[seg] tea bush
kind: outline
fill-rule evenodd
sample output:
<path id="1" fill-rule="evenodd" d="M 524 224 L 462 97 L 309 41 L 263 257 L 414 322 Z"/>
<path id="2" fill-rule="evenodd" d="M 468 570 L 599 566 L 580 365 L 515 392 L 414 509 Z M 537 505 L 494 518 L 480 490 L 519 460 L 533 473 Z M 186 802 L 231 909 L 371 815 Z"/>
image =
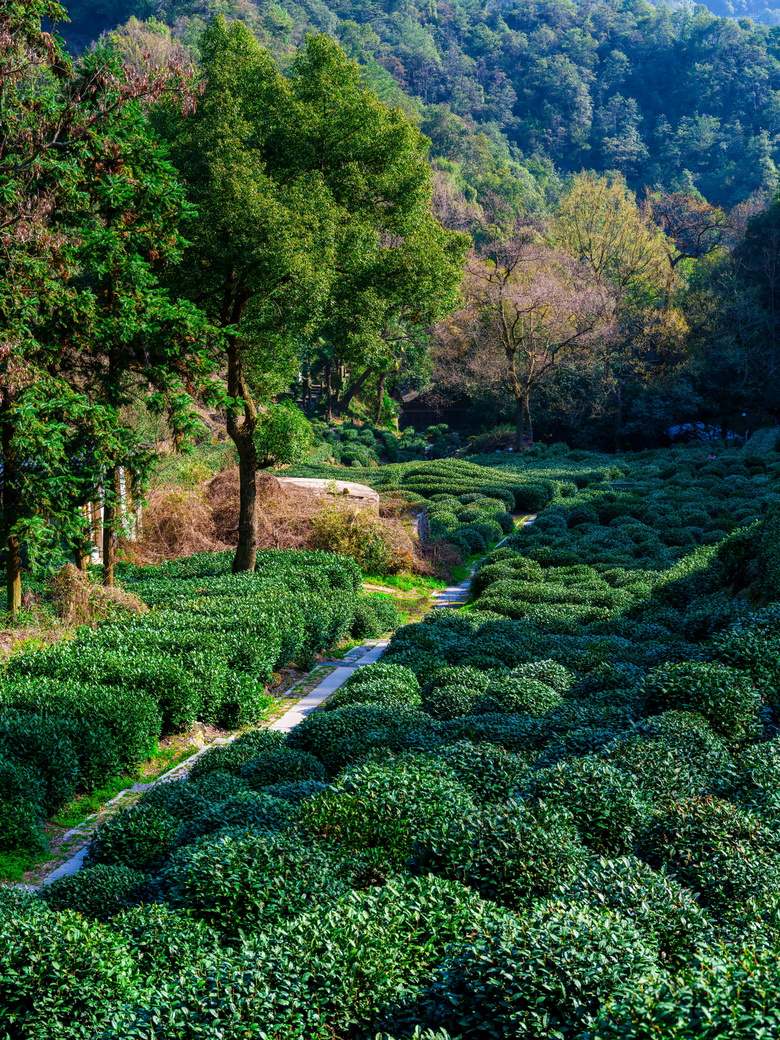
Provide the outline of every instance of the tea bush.
<path id="1" fill-rule="evenodd" d="M 139 870 L 146 870 L 162 864 L 176 844 L 181 826 L 180 820 L 158 805 L 141 803 L 118 812 L 101 825 L 90 843 L 89 862 L 103 864 L 115 864 Z"/>
<path id="2" fill-rule="evenodd" d="M 474 714 L 483 714 L 505 712 L 511 714 L 526 714 L 534 716 L 542 716 L 560 705 L 561 697 L 552 687 L 541 681 L 514 672 L 490 684 L 485 693 L 476 704 Z"/>
<path id="3" fill-rule="evenodd" d="M 503 922 L 475 941 L 452 953 L 439 969 L 432 983 L 426 1009 L 432 1021 L 454 1033 L 481 1040 L 509 1040 L 520 1035 L 536 1040 L 556 1035 L 563 1040 L 572 1040 L 586 1030 L 608 999 L 629 984 L 646 985 L 659 977 L 657 951 L 652 943 L 633 923 L 608 909 L 552 903 L 542 905 L 519 919 Z"/>
<path id="4" fill-rule="evenodd" d="M 144 893 L 147 879 L 146 875 L 122 865 L 100 864 L 85 868 L 74 874 L 61 877 L 42 889 L 41 896 L 48 906 L 55 910 L 72 910 L 84 916 L 98 920 L 106 920 L 122 910 L 140 901 Z"/>
<path id="5" fill-rule="evenodd" d="M 136 962 L 147 984 L 163 982 L 173 973 L 178 976 L 189 969 L 203 970 L 205 964 L 213 964 L 224 955 L 219 946 L 219 934 L 200 921 L 194 920 L 189 913 L 173 909 L 163 904 L 151 903 L 120 911 L 111 921 L 112 931 L 123 938 L 127 948 Z"/>
<path id="6" fill-rule="evenodd" d="M 715 732 L 732 741 L 745 741 L 758 736 L 760 729 L 758 714 L 761 704 L 761 698 L 747 674 L 727 666 L 713 663 L 691 661 L 667 665 L 655 669 L 647 676 L 644 686 L 649 712 L 676 709 L 698 712 L 709 722 Z"/>
<path id="7" fill-rule="evenodd" d="M 502 747 L 489 743 L 473 743 L 467 739 L 440 748 L 434 753 L 461 784 L 469 790 L 478 802 L 498 803 L 507 801 L 526 784 L 528 772 L 528 757 L 521 754 L 508 752 Z"/>
<path id="8" fill-rule="evenodd" d="M 251 759 L 241 768 L 240 775 L 253 789 L 259 790 L 273 783 L 291 782 L 305 780 L 324 781 L 328 779 L 327 770 L 315 756 L 307 752 L 286 747 L 282 747 L 263 752 L 255 758 Z"/>
<path id="9" fill-rule="evenodd" d="M 571 881 L 560 885 L 559 896 L 567 900 L 576 899 L 592 905 L 603 906 L 631 920 L 658 949 L 661 961 L 676 966 L 682 964 L 714 934 L 713 922 L 691 891 L 674 879 L 632 856 L 624 856 L 614 859 L 596 858 Z"/>
<path id="10" fill-rule="evenodd" d="M 358 763 L 374 749 L 386 749 L 393 751 L 429 748 L 439 743 L 437 724 L 429 715 L 412 707 L 386 707 L 363 704 L 356 704 L 321 713 L 315 712 L 305 718 L 289 735 L 289 746 L 311 752 L 334 774 L 346 765 Z"/>
<path id="11" fill-rule="evenodd" d="M 776 951 L 757 944 L 740 943 L 716 944 L 692 955 L 683 972 L 673 976 L 660 977 L 650 985 L 629 987 L 622 993 L 617 993 L 603 1007 L 593 1031 L 594 1040 L 648 1040 L 662 1036 L 667 1040 L 721 1040 L 725 1038 L 760 1038 L 770 1036 L 780 1031 L 780 1015 L 777 1004 L 777 978 Z"/>
<path id="12" fill-rule="evenodd" d="M 303 804 L 301 811 L 302 826 L 323 841 L 330 841 L 361 852 L 370 852 L 371 860 L 389 868 L 403 866 L 416 840 L 421 834 L 446 820 L 456 820 L 472 812 L 475 805 L 468 791 L 437 762 L 416 756 L 403 756 L 389 762 L 370 762 L 346 771 L 328 790 Z"/>
<path id="13" fill-rule="evenodd" d="M 619 854 L 633 849 L 636 833 L 650 810 L 638 787 L 617 767 L 590 756 L 562 761 L 552 768 L 539 770 L 532 775 L 523 793 L 524 798 L 532 805 L 541 804 L 547 807 L 559 807 L 570 814 L 583 842 L 603 854 Z"/>
<path id="14" fill-rule="evenodd" d="M 532 812 L 524 806 L 509 802 L 504 806 L 492 807 L 459 819 L 446 820 L 419 838 L 410 861 L 415 870 L 433 873 L 460 881 L 489 898 L 514 909 L 530 905 L 533 899 L 552 895 L 556 885 L 575 876 L 587 860 L 587 854 L 578 837 L 570 816 L 558 813 Z"/>
<path id="15" fill-rule="evenodd" d="M 258 828 L 250 827 L 226 830 L 214 836 L 208 835 L 176 851 L 158 876 L 157 884 L 162 899 L 174 908 L 188 909 L 198 919 L 230 935 L 251 930 L 265 923 L 297 914 L 316 904 L 323 907 L 349 889 L 341 879 L 339 863 L 326 848 L 291 833 L 278 833 Z"/>
<path id="16" fill-rule="evenodd" d="M 664 866 L 683 884 L 697 892 L 703 905 L 721 913 L 732 911 L 751 898 L 775 891 L 780 883 L 780 837 L 754 814 L 727 801 L 711 797 L 685 799 L 667 809 L 659 809 L 639 837 L 638 853 L 653 866 Z"/>
<path id="17" fill-rule="evenodd" d="M 73 911 L 54 912 L 39 902 L 4 899 L 0 904 L 0 1016 L 6 1036 L 23 1038 L 34 1037 L 38 1040 L 86 1040 L 106 1029 L 115 1021 L 123 1004 L 137 995 L 140 981 L 138 967 L 124 939 L 104 924 L 90 920 Z"/>

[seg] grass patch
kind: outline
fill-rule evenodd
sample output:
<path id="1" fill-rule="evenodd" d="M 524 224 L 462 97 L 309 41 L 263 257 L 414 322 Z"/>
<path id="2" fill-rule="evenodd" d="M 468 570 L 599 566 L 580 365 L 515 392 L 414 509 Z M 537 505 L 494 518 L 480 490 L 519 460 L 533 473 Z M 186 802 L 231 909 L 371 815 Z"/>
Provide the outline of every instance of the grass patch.
<path id="1" fill-rule="evenodd" d="M 10 852 L 2 852 L 0 856 L 0 882 L 15 883 L 21 881 L 26 873 L 33 868 L 40 858 L 29 854 Z"/>
<path id="2" fill-rule="evenodd" d="M 52 819 L 55 824 L 69 829 L 77 826 L 90 816 L 99 810 L 106 802 L 137 781 L 137 777 L 114 777 L 109 779 L 107 783 L 87 794 L 77 797 L 63 807 Z"/>
<path id="3" fill-rule="evenodd" d="M 378 585 L 396 589 L 407 592 L 422 589 L 429 589 L 433 590 L 445 588 L 447 583 L 441 579 L 424 575 L 400 574 L 396 575 L 368 575 L 364 577 L 364 583 Z"/>

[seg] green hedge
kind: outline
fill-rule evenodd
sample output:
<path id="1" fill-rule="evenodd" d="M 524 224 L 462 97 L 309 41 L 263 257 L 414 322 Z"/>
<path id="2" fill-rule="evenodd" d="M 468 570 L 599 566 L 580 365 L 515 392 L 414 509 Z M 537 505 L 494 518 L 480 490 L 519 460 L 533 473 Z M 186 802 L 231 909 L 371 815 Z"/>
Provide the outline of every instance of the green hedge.
<path id="1" fill-rule="evenodd" d="M 0 679 L 0 755 L 30 774 L 0 812 L 0 850 L 41 848 L 40 822 L 82 790 L 89 790 L 121 772 L 132 772 L 156 747 L 159 736 L 185 730 L 197 720 L 229 728 L 260 722 L 272 702 L 263 685 L 275 671 L 336 642 L 353 628 L 359 604 L 360 572 L 352 561 L 322 552 L 260 552 L 255 574 L 231 575 L 229 554 L 202 554 L 156 567 L 120 567 L 122 582 L 154 608 L 150 612 L 79 630 L 74 639 L 11 657 Z M 367 599 L 383 630 L 396 624 L 397 614 L 390 601 Z"/>

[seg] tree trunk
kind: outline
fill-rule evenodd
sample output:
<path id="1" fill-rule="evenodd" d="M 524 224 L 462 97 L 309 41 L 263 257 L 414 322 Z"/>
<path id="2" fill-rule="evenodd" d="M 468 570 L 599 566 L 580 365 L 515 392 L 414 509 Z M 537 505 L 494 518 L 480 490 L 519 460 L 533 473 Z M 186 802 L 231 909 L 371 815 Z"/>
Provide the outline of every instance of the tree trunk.
<path id="1" fill-rule="evenodd" d="M 18 538 L 12 536 L 6 541 L 7 557 L 6 569 L 7 589 L 7 609 L 9 614 L 15 616 L 21 608 L 21 556 Z"/>
<path id="2" fill-rule="evenodd" d="M 622 452 L 622 426 L 623 422 L 622 413 L 623 409 L 622 392 L 622 388 L 618 385 L 614 391 L 615 406 L 614 411 L 614 426 L 613 430 L 614 442 L 614 450 L 617 455 Z"/>
<path id="3" fill-rule="evenodd" d="M 91 553 L 87 546 L 89 545 L 82 540 L 78 540 L 80 541 L 74 545 L 73 550 L 75 564 L 78 570 L 82 572 L 86 572 L 91 561 Z"/>
<path id="4" fill-rule="evenodd" d="M 361 389 L 370 375 L 374 372 L 374 368 L 368 367 L 358 379 L 354 381 L 345 394 L 339 400 L 337 404 L 338 411 L 343 413 L 347 409 L 353 398 Z"/>
<path id="5" fill-rule="evenodd" d="M 523 423 L 523 404 L 522 399 L 518 396 L 516 399 L 516 420 L 515 443 L 515 450 L 519 453 L 522 449 Z"/>
<path id="6" fill-rule="evenodd" d="M 516 398 L 516 440 L 515 447 L 517 451 L 523 450 L 523 443 L 526 438 L 531 445 L 533 444 L 533 429 L 530 405 L 530 395 L 525 393 Z"/>
<path id="7" fill-rule="evenodd" d="M 229 411 L 227 418 L 227 430 L 236 447 L 239 458 L 239 504 L 238 543 L 232 566 L 233 573 L 254 571 L 256 563 L 257 526 L 256 477 L 259 465 L 254 439 L 258 414 L 243 373 L 241 347 L 237 337 L 231 336 L 227 341 L 228 370 L 227 385 L 229 396 L 243 401 L 243 414 L 239 423 L 239 414 Z M 234 315 L 234 324 L 238 323 Z"/>
<path id="8" fill-rule="evenodd" d="M 3 517 L 4 539 L 7 553 L 6 562 L 7 610 L 10 615 L 15 616 L 21 607 L 21 552 L 18 538 L 9 534 L 17 518 L 19 496 L 16 482 L 18 475 L 15 463 L 15 452 L 13 442 L 13 426 L 9 423 L 2 423 L 3 483 Z"/>
<path id="9" fill-rule="evenodd" d="M 528 441 L 531 447 L 534 446 L 534 423 L 531 422 L 530 413 L 530 394 L 525 393 L 523 397 L 523 438 Z"/>
<path id="10" fill-rule="evenodd" d="M 332 408 L 332 370 L 329 362 L 325 367 L 324 373 L 325 377 L 326 400 L 325 413 L 325 417 L 327 421 L 331 421 L 333 417 Z"/>
<path id="11" fill-rule="evenodd" d="M 254 571 L 256 563 L 258 527 L 257 508 L 256 475 L 258 471 L 258 460 L 252 438 L 234 438 L 239 456 L 239 508 L 238 543 L 232 566 L 233 574 L 248 571 Z"/>
<path id="12" fill-rule="evenodd" d="M 379 426 L 382 416 L 385 391 L 387 373 L 383 371 L 379 374 L 376 407 L 375 426 Z"/>
<path id="13" fill-rule="evenodd" d="M 103 568 L 102 583 L 104 587 L 110 588 L 114 586 L 114 570 L 117 554 L 117 532 L 116 528 L 117 506 L 117 499 L 119 492 L 119 469 L 116 465 L 108 472 L 106 482 L 106 491 L 103 509 Z"/>

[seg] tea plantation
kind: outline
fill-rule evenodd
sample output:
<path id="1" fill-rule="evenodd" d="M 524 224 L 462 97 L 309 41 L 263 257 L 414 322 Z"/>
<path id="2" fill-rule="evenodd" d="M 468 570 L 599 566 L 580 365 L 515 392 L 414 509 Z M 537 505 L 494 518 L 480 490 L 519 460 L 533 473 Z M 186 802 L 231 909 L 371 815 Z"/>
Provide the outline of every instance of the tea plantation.
<path id="1" fill-rule="evenodd" d="M 231 575 L 231 554 L 206 554 L 152 568 L 125 568 L 122 582 L 152 608 L 148 613 L 80 629 L 74 639 L 10 658 L 0 680 L 0 850 L 41 851 L 44 847 L 39 824 L 80 791 L 90 791 L 110 777 L 134 768 L 155 748 L 159 737 L 184 730 L 197 720 L 227 728 L 260 722 L 271 702 L 264 685 L 274 671 L 295 660 L 309 660 L 315 651 L 332 645 L 349 632 L 364 605 L 359 594 L 361 574 L 352 561 L 322 553 L 261 552 L 256 574 Z"/>
<path id="2" fill-rule="evenodd" d="M 540 514 L 481 561 L 466 609 L 438 611 L 397 631 L 380 663 L 363 668 L 289 735 L 258 729 L 202 757 L 187 780 L 154 788 L 98 830 L 85 869 L 32 895 L 9 889 L 0 895 L 0 1037 L 62 1040 L 303 1040 L 764 1040 L 780 1032 L 780 462 L 771 439 L 768 449 L 722 450 L 715 460 L 696 448 L 612 458 L 540 448 L 522 457 L 403 463 L 366 472 L 378 485 L 428 504 L 432 527 L 466 551 L 481 552 L 509 527 L 507 511 Z M 223 558 L 197 558 L 125 576 L 153 612 L 86 632 L 70 644 L 12 660 L 3 679 L 1 709 L 6 824 L 25 829 L 21 792 L 33 790 L 47 808 L 118 759 L 132 761 L 156 734 L 201 716 L 232 724 L 257 718 L 262 710 L 258 682 L 280 663 L 332 640 L 353 622 L 359 575 L 340 559 L 304 553 L 264 557 L 256 577 L 230 578 Z"/>

